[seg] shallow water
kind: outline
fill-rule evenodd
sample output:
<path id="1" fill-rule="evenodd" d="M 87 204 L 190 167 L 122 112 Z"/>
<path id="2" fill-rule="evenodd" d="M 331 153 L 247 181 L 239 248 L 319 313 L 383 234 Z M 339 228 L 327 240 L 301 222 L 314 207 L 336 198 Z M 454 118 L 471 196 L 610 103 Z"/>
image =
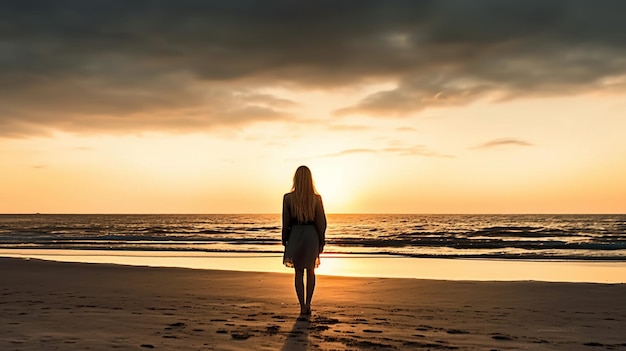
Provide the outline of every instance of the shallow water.
<path id="1" fill-rule="evenodd" d="M 321 265 L 317 270 L 318 274 L 339 276 L 452 280 L 497 281 L 530 281 L 609 283 L 626 283 L 626 262 L 576 261 L 560 261 L 469 259 L 418 258 L 386 255 L 322 254 Z M 94 250 L 49 250 L 45 249 L 5 250 L 0 249 L 0 257 L 33 258 L 66 262 L 103 263 L 163 267 L 172 267 L 260 272 L 292 273 L 294 271 L 282 265 L 282 255 L 262 253 L 239 253 L 169 252 Z"/>

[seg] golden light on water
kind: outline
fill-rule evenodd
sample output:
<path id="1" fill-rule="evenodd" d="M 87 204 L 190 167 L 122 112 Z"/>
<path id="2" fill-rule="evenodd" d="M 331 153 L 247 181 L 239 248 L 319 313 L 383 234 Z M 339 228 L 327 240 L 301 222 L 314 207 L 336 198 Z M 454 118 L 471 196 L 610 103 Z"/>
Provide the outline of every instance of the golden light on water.
<path id="1" fill-rule="evenodd" d="M 399 257 L 375 255 L 342 255 L 322 254 L 321 265 L 316 271 L 319 275 L 429 279 L 444 280 L 509 281 L 528 280 L 566 282 L 626 283 L 626 262 L 560 261 L 491 260 L 469 259 L 447 259 Z M 292 274 L 293 270 L 282 265 L 282 256 L 274 254 L 216 253 L 145 252 L 137 251 L 122 252 L 91 250 L 87 252 L 79 250 L 36 250 L 0 250 L 0 256 L 7 257 L 35 258 L 68 262 L 107 263 L 162 267 L 177 267 L 199 269 L 222 269 L 246 271 L 271 272 Z"/>

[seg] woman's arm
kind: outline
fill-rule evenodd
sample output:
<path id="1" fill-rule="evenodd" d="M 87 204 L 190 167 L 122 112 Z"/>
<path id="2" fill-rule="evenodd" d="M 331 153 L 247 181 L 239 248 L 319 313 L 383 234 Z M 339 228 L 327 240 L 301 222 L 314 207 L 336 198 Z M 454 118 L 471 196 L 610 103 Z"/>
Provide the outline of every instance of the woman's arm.
<path id="1" fill-rule="evenodd" d="M 325 244 L 325 233 L 327 226 L 327 222 L 324 209 L 322 198 L 318 194 L 318 203 L 316 207 L 315 220 L 315 226 L 317 230 L 319 238 L 320 252 L 322 252 Z"/>
<path id="2" fill-rule="evenodd" d="M 290 207 L 288 204 L 287 195 L 289 194 L 285 194 L 283 198 L 282 219 L 282 245 L 285 247 L 289 238 L 291 224 L 290 222 L 291 220 Z"/>

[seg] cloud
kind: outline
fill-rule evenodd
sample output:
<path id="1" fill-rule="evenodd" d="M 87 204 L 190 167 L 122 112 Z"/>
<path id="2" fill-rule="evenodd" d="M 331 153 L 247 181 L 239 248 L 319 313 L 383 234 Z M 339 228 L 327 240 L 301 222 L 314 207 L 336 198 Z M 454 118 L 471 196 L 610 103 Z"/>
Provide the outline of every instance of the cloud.
<path id="1" fill-rule="evenodd" d="M 123 84 L 111 82 L 105 76 L 87 80 L 75 77 L 34 84 L 23 90 L 9 90 L 1 92 L 0 103 L 0 126 L 5 125 L 4 134 L 26 134 L 36 132 L 44 132 L 46 128 L 60 129 L 77 132 L 117 132 L 149 130 L 164 130 L 172 132 L 190 131 L 224 125 L 239 125 L 254 122 L 291 119 L 290 109 L 295 103 L 265 94 L 259 94 L 243 89 L 228 89 L 220 87 L 210 87 L 185 78 L 148 78 L 142 81 Z"/>
<path id="2" fill-rule="evenodd" d="M 372 127 L 364 125 L 342 124 L 331 124 L 326 126 L 327 129 L 332 131 L 345 132 L 356 132 L 373 129 L 372 128 Z"/>
<path id="3" fill-rule="evenodd" d="M 455 156 L 443 154 L 433 151 L 422 145 L 418 145 L 411 147 L 392 147 L 376 149 L 370 148 L 362 148 L 348 149 L 332 153 L 322 155 L 319 157 L 338 157 L 357 154 L 371 154 L 388 153 L 403 156 L 413 156 L 436 157 L 452 158 Z"/>
<path id="4" fill-rule="evenodd" d="M 333 153 L 322 155 L 319 157 L 336 157 L 349 155 L 358 154 L 372 154 L 377 152 L 378 151 L 374 149 L 362 148 L 357 148 L 355 149 L 348 149 Z"/>
<path id="5" fill-rule="evenodd" d="M 580 1 L 560 1 L 542 2 L 532 1 L 506 2 L 488 1 L 466 2 L 445 1 L 431 8 L 430 20 L 413 33 L 410 49 L 416 64 L 398 76 L 396 88 L 370 94 L 356 104 L 335 111 L 336 115 L 365 114 L 377 116 L 404 116 L 435 106 L 459 106 L 484 98 L 503 100 L 526 96 L 554 96 L 583 93 L 590 91 L 624 91 L 626 79 L 626 21 L 621 23 L 614 11 L 626 9 L 626 3 L 603 1 L 596 3 Z"/>
<path id="6" fill-rule="evenodd" d="M 523 147 L 534 146 L 533 144 L 523 140 L 508 138 L 503 138 L 501 139 L 495 139 L 481 144 L 473 147 L 470 149 L 489 149 L 506 146 L 521 146 Z"/>
<path id="7" fill-rule="evenodd" d="M 364 97 L 360 102 L 336 113 L 404 116 L 434 106 L 462 105 L 486 97 L 509 99 L 531 94 L 556 95 L 624 88 L 626 72 L 626 21 L 622 21 L 626 2 L 609 0 L 501 1 L 490 0 L 394 1 L 364 1 L 267 2 L 236 0 L 219 2 L 146 0 L 62 0 L 54 1 L 16 0 L 0 2 L 0 135 L 27 135 L 53 128 L 80 132 L 147 130 L 185 131 L 292 118 L 295 102 L 265 93 L 270 88 L 310 89 L 342 87 L 380 81 L 397 81 L 397 88 Z"/>
<path id="8" fill-rule="evenodd" d="M 433 151 L 424 146 L 420 146 L 408 147 L 394 147 L 382 149 L 381 151 L 389 153 L 394 153 L 403 156 L 416 156 L 437 157 L 450 158 L 454 158 L 454 155 L 442 154 L 438 152 Z"/>

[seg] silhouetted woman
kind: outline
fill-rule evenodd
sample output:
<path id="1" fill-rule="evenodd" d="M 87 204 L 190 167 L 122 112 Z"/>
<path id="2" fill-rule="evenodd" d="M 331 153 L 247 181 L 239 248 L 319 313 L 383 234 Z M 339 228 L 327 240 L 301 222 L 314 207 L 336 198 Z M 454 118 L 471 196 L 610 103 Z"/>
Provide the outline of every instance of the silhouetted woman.
<path id="1" fill-rule="evenodd" d="M 327 224 L 321 196 L 316 192 L 310 169 L 305 166 L 299 166 L 293 177 L 293 186 L 290 193 L 284 194 L 282 214 L 282 243 L 285 247 L 283 262 L 287 267 L 293 267 L 295 271 L 295 289 L 300 305 L 300 314 L 311 314 L 311 302 L 315 286 L 315 269 L 320 263 L 319 255 L 323 250 L 325 243 L 325 232 Z M 306 299 L 303 279 L 305 269 L 307 274 L 306 291 Z"/>

